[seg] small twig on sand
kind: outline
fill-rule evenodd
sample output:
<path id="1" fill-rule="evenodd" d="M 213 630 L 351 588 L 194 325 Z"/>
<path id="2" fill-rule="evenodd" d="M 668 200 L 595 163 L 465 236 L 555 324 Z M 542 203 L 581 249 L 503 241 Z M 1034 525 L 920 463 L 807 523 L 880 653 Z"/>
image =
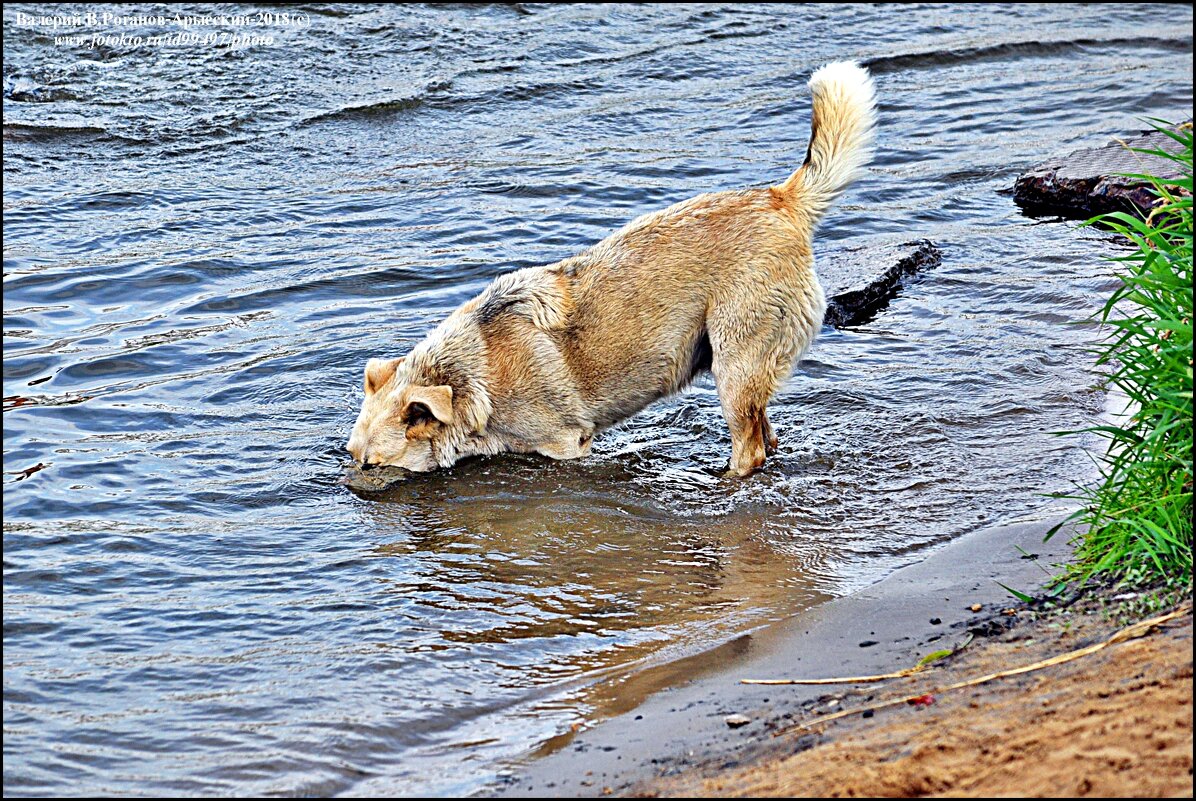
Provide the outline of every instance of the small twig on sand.
<path id="1" fill-rule="evenodd" d="M 930 692 L 935 694 L 978 685 L 997 679 L 1021 674 L 1064 663 L 1095 653 L 1109 646 L 1145 635 L 1153 628 L 1174 619 L 1191 614 L 1191 601 L 1172 612 L 1133 624 L 1116 632 L 1105 641 L 1028 665 L 997 672 L 953 684 Z M 918 693 L 917 695 L 900 698 L 843 711 L 785 727 L 774 732 L 773 736 L 779 736 L 790 731 L 800 730 L 859 713 L 910 703 L 929 693 Z M 784 681 L 780 683 L 850 683 L 862 679 L 824 679 L 808 681 Z M 893 678 L 917 672 L 915 668 L 888 675 Z M 862 680 L 870 680 L 877 677 L 866 677 Z"/>
<path id="2" fill-rule="evenodd" d="M 856 683 L 870 683 L 911 676 L 933 666 L 933 663 L 945 657 L 952 656 L 960 652 L 972 642 L 973 636 L 969 633 L 966 639 L 961 643 L 952 648 L 934 652 L 924 657 L 916 666 L 895 672 L 870 676 L 816 679 L 741 679 L 739 683 L 757 685 L 818 685 Z"/>
<path id="3" fill-rule="evenodd" d="M 930 663 L 895 672 L 870 676 L 815 679 L 742 679 L 740 683 L 744 684 L 763 685 L 817 685 L 877 682 L 892 679 L 907 677 L 924 670 Z"/>

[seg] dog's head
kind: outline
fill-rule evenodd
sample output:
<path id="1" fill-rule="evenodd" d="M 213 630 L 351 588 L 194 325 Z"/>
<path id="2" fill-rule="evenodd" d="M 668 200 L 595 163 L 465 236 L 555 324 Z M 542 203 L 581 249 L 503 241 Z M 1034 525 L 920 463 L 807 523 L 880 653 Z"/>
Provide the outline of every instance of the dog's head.
<path id="1" fill-rule="evenodd" d="M 396 466 L 422 472 L 453 464 L 462 436 L 462 427 L 454 410 L 454 391 L 451 385 L 422 383 L 407 365 L 407 356 L 395 359 L 370 359 L 365 370 L 364 384 L 365 400 L 347 445 L 349 453 L 365 467 L 378 466 Z"/>

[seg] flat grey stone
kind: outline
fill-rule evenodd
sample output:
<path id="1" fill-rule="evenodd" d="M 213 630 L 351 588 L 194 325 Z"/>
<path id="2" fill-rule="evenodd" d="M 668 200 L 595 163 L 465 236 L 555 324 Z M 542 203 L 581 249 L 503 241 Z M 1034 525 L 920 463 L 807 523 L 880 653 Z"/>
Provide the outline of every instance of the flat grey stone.
<path id="1" fill-rule="evenodd" d="M 1127 175 L 1150 174 L 1165 179 L 1180 178 L 1179 164 L 1159 156 L 1139 152 L 1135 149 L 1152 149 L 1179 152 L 1180 144 L 1164 133 L 1152 130 L 1110 143 L 1103 147 L 1077 150 L 1051 159 L 1019 176 L 1014 187 L 1014 200 L 1026 214 L 1033 216 L 1059 216 L 1074 219 L 1084 219 L 1114 211 L 1125 211 L 1146 217 L 1158 199 L 1148 182 Z"/>

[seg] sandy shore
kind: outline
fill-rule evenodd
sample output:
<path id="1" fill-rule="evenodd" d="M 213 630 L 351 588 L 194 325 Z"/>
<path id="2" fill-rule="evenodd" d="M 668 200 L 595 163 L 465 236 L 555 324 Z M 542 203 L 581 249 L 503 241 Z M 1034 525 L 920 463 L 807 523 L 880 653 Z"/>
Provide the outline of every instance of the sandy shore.
<path id="1" fill-rule="evenodd" d="M 850 685 L 806 708 L 800 721 L 769 720 L 752 757 L 738 764 L 700 762 L 672 775 L 643 782 L 632 790 L 635 795 L 694 797 L 931 797 L 1190 797 L 1192 793 L 1192 618 L 1190 605 L 1143 636 L 1117 643 L 1068 661 L 958 689 L 945 688 L 1050 660 L 1103 643 L 1119 631 L 1119 603 L 1101 604 L 1121 595 L 1114 590 L 1090 600 L 1096 603 L 1042 616 L 1023 607 L 1016 615 L 1030 616 L 1005 634 L 969 648 L 939 668 L 881 685 Z M 838 710 L 851 711 L 842 718 L 826 720 Z"/>
<path id="2" fill-rule="evenodd" d="M 545 797 L 605 795 L 835 797 L 937 795 L 1188 796 L 1192 795 L 1192 623 L 1191 610 L 1146 635 L 1062 664 L 960 690 L 944 691 L 951 684 L 1036 662 L 1106 640 L 1135 618 L 1133 595 L 1113 589 L 1094 590 L 1062 609 L 1017 603 L 996 581 L 1024 590 L 1034 590 L 1068 551 L 1064 535 L 1044 544 L 1042 538 L 1055 519 L 976 531 L 862 592 L 829 603 L 726 649 L 726 663 L 718 670 L 656 694 L 636 710 L 580 733 L 556 752 L 525 764 L 495 795 Z M 927 654 L 967 644 L 958 653 L 913 676 L 877 683 L 824 686 L 761 686 L 740 684 L 742 678 L 862 676 L 907 669 Z M 725 719 L 738 714 L 750 721 L 732 729 Z M 920 703 L 872 706 L 921 695 Z M 860 711 L 833 721 L 822 720 L 843 710 Z"/>
<path id="3" fill-rule="evenodd" d="M 668 792 L 659 780 L 684 774 L 695 780 L 775 756 L 773 730 L 807 715 L 811 704 L 828 703 L 828 687 L 743 685 L 739 679 L 868 675 L 910 667 L 927 654 L 972 640 L 972 644 L 953 662 L 998 636 L 1019 617 L 1001 614 L 1016 603 L 997 581 L 1028 592 L 1039 587 L 1052 565 L 1065 559 L 1070 552 L 1063 532 L 1045 544 L 1042 537 L 1058 520 L 1057 516 L 1041 520 L 980 530 L 959 539 L 864 591 L 833 601 L 720 649 L 722 664 L 687 683 L 676 683 L 646 700 L 640 707 L 558 743 L 555 752 L 518 766 L 507 782 L 493 789 L 492 795 L 549 797 Z M 724 720 L 735 713 L 751 721 L 733 730 Z M 787 745 L 788 754 L 811 747 L 794 736 Z"/>

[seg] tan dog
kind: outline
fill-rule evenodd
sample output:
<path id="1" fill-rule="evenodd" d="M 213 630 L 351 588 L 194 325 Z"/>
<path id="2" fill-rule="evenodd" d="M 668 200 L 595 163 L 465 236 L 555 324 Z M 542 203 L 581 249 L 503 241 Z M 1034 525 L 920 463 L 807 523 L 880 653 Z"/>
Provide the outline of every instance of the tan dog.
<path id="1" fill-rule="evenodd" d="M 812 134 L 805 163 L 780 186 L 705 194 L 638 218 L 583 253 L 550 266 L 523 269 L 498 277 L 481 295 L 458 308 L 404 358 L 369 360 L 365 372 L 365 401 L 346 447 L 362 465 L 393 465 L 420 472 L 450 466 L 466 455 L 534 451 L 559 460 L 587 455 L 595 434 L 688 385 L 703 369 L 712 371 L 733 444 L 729 475 L 745 476 L 761 466 L 777 443 L 766 415 L 766 404 L 814 340 L 824 318 L 825 298 L 813 268 L 811 240 L 817 222 L 870 158 L 874 124 L 874 92 L 868 72 L 852 62 L 838 62 L 817 70 L 809 81 L 813 99 Z"/>

